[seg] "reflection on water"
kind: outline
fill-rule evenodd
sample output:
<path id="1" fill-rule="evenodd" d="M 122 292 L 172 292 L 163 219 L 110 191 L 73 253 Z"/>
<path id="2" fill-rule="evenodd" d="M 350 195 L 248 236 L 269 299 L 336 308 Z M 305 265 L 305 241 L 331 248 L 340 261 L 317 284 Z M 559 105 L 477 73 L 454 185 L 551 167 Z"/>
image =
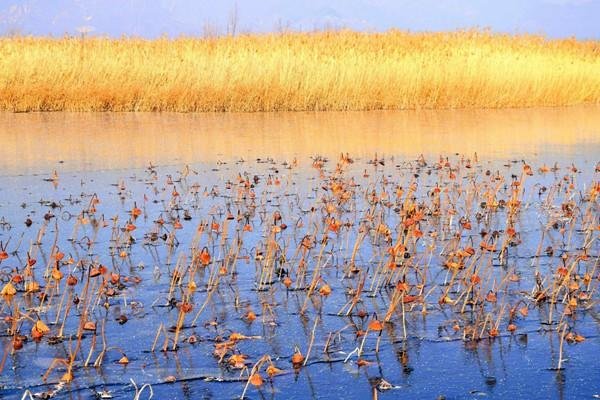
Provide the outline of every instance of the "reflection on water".
<path id="1" fill-rule="evenodd" d="M 97 391 L 107 389 L 114 398 L 133 398 L 131 380 L 152 384 L 158 398 L 239 398 L 246 382 L 231 364 L 233 354 L 248 355 L 247 368 L 267 353 L 284 372 L 260 389 L 250 388 L 252 398 L 370 398 L 373 382 L 380 378 L 398 386 L 381 398 L 591 398 L 597 394 L 599 327 L 597 197 L 591 197 L 599 151 L 600 111 L 587 107 L 555 110 L 246 114 L 0 114 L 0 167 L 0 248 L 7 250 L 0 261 L 0 289 L 11 279 L 19 291 L 0 298 L 0 353 L 7 355 L 0 376 L 0 398 L 18 400 L 26 387 L 37 393 L 54 387 L 40 382 L 53 357 L 67 358 L 84 316 L 98 325 L 101 336 L 85 333 L 75 365 L 75 380 L 54 399 L 98 399 Z M 17 342 L 7 333 L 13 322 L 6 298 L 49 324 L 52 336 L 64 329 L 54 322 L 63 319 L 65 337 L 25 342 L 18 351 L 8 352 Z M 43 296 L 25 292 L 25 283 L 14 278 L 34 259 L 35 275 L 23 272 L 25 279 L 43 282 Z M 291 357 L 297 345 L 304 352 L 315 340 L 308 365 L 294 372 Z M 414 159 L 420 152 L 429 156 L 420 163 L 382 160 L 368 162 L 375 152 Z M 437 153 L 479 152 L 479 162 L 450 154 L 448 164 L 435 165 Z M 94 280 L 88 293 L 85 277 L 96 263 L 108 267 L 106 276 Z M 245 335 L 245 339 L 219 356 L 218 345 L 234 333 Z M 391 321 L 378 336 L 369 333 L 371 319 L 388 315 Z M 97 359 L 101 342 L 108 347 L 101 367 L 84 367 L 84 358 Z M 582 343 L 563 343 L 557 320 L 571 333 L 582 335 Z M 345 311 L 351 294 L 359 290 L 362 280 L 365 291 L 354 312 Z M 214 258 L 200 268 L 193 261 L 204 246 Z M 316 154 L 334 155 L 333 162 L 308 163 L 306 157 Z M 178 341 L 178 351 L 151 351 L 162 326 L 158 349 Z M 342 150 L 358 157 L 338 168 L 335 161 Z M 193 307 L 192 315 L 179 320 L 185 294 Z M 252 158 L 269 156 L 277 161 L 230 162 L 237 157 Z M 69 274 L 79 279 L 72 287 L 54 286 Z M 505 160 L 522 156 L 532 161 L 530 175 L 522 163 Z M 191 163 L 189 170 L 178 165 L 144 168 L 150 160 L 155 164 Z M 280 160 L 298 156 L 300 167 L 282 166 Z M 539 170 L 545 160 L 559 160 L 560 168 Z M 23 319 L 18 328 L 28 335 L 35 321 Z M 84 300 L 60 311 L 74 293 Z M 183 320 L 182 336 L 175 339 L 171 328 Z M 53 383 L 65 372 L 61 365 L 49 377 Z M 126 352 L 130 365 L 121 365 L 119 348 Z M 364 346 L 364 365 L 359 367 L 357 349 Z M 51 169 L 56 169 L 60 178 L 48 183 Z M 282 276 L 292 279 L 294 286 L 289 291 Z M 186 276 L 175 289 L 173 276 Z M 553 370 L 564 359 L 565 371 Z M 308 293 L 311 280 L 319 292 Z M 162 385 L 172 375 L 179 382 Z M 52 275 L 43 271 L 53 265 Z"/>
<path id="2" fill-rule="evenodd" d="M 62 113 L 0 114 L 0 136 L 2 140 L 0 164 L 4 174 L 47 172 L 60 160 L 66 162 L 60 169 L 77 170 L 94 170 L 108 168 L 142 167 L 151 162 L 156 164 L 185 163 L 257 157 L 287 158 L 297 156 L 301 159 L 313 155 L 336 155 L 343 151 L 358 156 L 371 155 L 376 152 L 413 157 L 421 153 L 433 155 L 452 152 L 475 153 L 489 157 L 530 156 L 536 154 L 597 154 L 600 150 L 600 107 L 562 108 L 503 110 L 455 110 L 421 111 L 227 114 L 119 113 Z"/>

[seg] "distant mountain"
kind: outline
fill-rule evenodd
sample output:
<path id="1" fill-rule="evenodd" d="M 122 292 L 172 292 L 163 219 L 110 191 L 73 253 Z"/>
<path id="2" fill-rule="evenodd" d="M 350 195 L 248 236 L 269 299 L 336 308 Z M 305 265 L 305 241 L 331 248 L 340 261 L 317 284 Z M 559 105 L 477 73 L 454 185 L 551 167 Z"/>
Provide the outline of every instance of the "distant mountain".
<path id="1" fill-rule="evenodd" d="M 345 27 L 362 30 L 385 30 L 392 27 L 413 30 L 450 30 L 469 27 L 491 27 L 493 31 L 544 33 L 554 37 L 575 36 L 582 38 L 600 38 L 600 0 L 506 0 L 497 2 L 486 0 L 314 0 L 304 2 L 288 0 L 227 0 L 221 1 L 191 0 L 5 0 L 0 3 L 0 34 L 14 33 L 59 36 L 83 32 L 117 37 L 123 35 L 150 37 L 188 35 L 200 35 L 206 32 L 224 33 L 235 24 L 237 32 L 249 31 L 262 32 L 284 29 L 304 30 Z"/>

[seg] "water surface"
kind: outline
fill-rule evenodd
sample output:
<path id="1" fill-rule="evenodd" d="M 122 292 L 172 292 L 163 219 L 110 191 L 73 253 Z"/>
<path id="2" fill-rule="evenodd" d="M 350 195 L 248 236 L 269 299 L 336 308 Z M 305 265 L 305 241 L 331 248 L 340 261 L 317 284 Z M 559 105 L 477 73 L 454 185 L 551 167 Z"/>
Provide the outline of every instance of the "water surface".
<path id="1" fill-rule="evenodd" d="M 600 314 L 598 292 L 599 232 L 589 227 L 599 223 L 598 202 L 584 199 L 598 177 L 596 166 L 600 159 L 600 110 L 596 106 L 558 109 L 455 111 L 247 114 L 122 114 L 68 113 L 0 114 L 0 219 L 0 239 L 11 256 L 0 263 L 3 286 L 17 268 L 22 272 L 28 256 L 36 258 L 35 277 L 47 287 L 42 272 L 51 263 L 53 239 L 73 264 L 63 264 L 60 269 L 79 278 L 79 284 L 52 297 L 55 306 L 63 294 L 79 296 L 90 263 L 100 263 L 123 278 L 114 296 L 101 296 L 89 315 L 99 328 L 104 323 L 110 349 L 101 368 L 84 367 L 94 335 L 86 332 L 71 384 L 56 393 L 59 399 L 92 399 L 104 389 L 117 398 L 133 398 L 132 380 L 153 385 L 156 399 L 239 398 L 244 387 L 239 371 L 219 363 L 213 354 L 216 344 L 235 332 L 258 338 L 240 341 L 234 350 L 247 355 L 249 367 L 266 353 L 285 373 L 246 393 L 249 398 L 369 398 L 382 378 L 395 388 L 377 393 L 380 398 L 474 399 L 478 398 L 591 399 L 600 394 Z M 414 272 L 428 263 L 426 290 L 432 293 L 423 304 L 407 307 L 404 323 L 398 311 L 385 327 L 376 353 L 377 335 L 370 333 L 365 341 L 362 367 L 350 353 L 362 343 L 357 335 L 375 315 L 384 318 L 396 285 L 369 290 L 382 277 L 375 273 L 388 256 L 388 246 L 377 233 L 379 221 L 390 228 L 393 242 L 404 236 L 402 208 L 408 198 L 395 198 L 399 185 L 406 191 L 412 182 L 418 183 L 413 201 L 431 206 L 435 187 L 447 188 L 441 202 L 442 216 L 428 215 L 420 225 L 424 238 L 407 241 L 411 253 L 404 279 L 413 284 L 421 278 Z M 498 304 L 482 303 L 491 316 L 499 315 L 500 336 L 464 341 L 463 330 L 477 315 L 476 308 L 464 313 L 438 301 L 451 276 L 444 263 L 456 231 L 460 247 L 473 246 L 482 266 L 483 294 L 516 272 L 521 280 L 501 286 Z M 556 316 L 565 306 L 536 305 L 531 296 L 539 270 L 547 288 L 566 254 L 574 259 L 585 247 L 590 259 L 577 261 L 577 280 L 587 271 L 594 278 L 587 293 L 592 297 L 567 318 L 569 329 L 585 337 L 585 342 L 564 344 L 564 370 L 557 371 L 560 343 Z M 57 368 L 45 384 L 40 379 L 54 357 L 65 357 L 72 342 L 49 343 L 47 337 L 37 343 L 29 339 L 21 350 L 7 355 L 0 381 L 0 397 L 18 400 L 25 389 L 40 393 L 52 389 L 65 369 Z M 257 273 L 265 263 L 256 254 L 271 239 L 275 211 L 289 227 L 276 235 L 280 271 L 297 279 L 298 246 L 305 235 L 315 235 L 319 244 L 306 255 L 309 283 L 317 265 L 323 265 L 319 287 L 325 282 L 333 289 L 330 297 L 313 296 L 306 302 L 306 290 L 287 290 L 278 277 L 264 287 L 257 285 Z M 167 305 L 170 298 L 181 301 L 186 285 L 169 292 L 170 277 L 179 259 L 187 266 L 194 246 L 209 248 L 214 262 L 195 274 L 194 311 L 186 319 L 178 351 L 150 351 L 159 325 L 176 325 L 179 309 Z M 523 179 L 522 209 L 514 223 L 521 243 L 510 248 L 506 259 L 479 249 L 483 231 L 506 233 L 508 214 L 506 207 L 490 213 L 479 203 L 494 174 L 506 180 L 497 188 L 500 200 L 510 200 L 511 183 L 522 178 L 524 161 L 533 167 L 533 176 Z M 338 315 L 361 275 L 344 276 L 360 233 L 369 232 L 355 259 L 366 278 L 366 290 L 359 307 L 368 317 Z M 235 274 L 226 274 L 194 327 L 189 321 L 207 299 L 208 283 L 240 238 L 242 242 Z M 45 321 L 56 334 L 56 307 L 39 308 L 39 298 L 17 289 L 21 310 Z M 337 199 L 331 184 L 354 181 L 351 199 L 339 205 L 335 215 L 344 225 L 336 232 L 327 229 L 331 220 L 325 205 Z M 309 364 L 295 371 L 289 360 L 297 345 L 305 355 L 314 328 L 316 334 Z M 507 332 L 508 317 L 503 307 L 528 304 L 529 316 L 515 316 L 516 332 Z M 0 345 L 9 350 L 12 344 L 5 318 L 14 312 L 2 302 Z M 134 207 L 142 209 L 131 244 L 124 229 Z M 66 335 L 75 335 L 82 309 L 74 308 L 65 324 Z M 96 212 L 85 214 L 87 223 L 76 222 L 95 194 L 100 200 Z M 576 217 L 564 218 L 562 204 L 576 201 Z M 193 244 L 199 228 L 217 222 L 220 228 L 204 230 L 198 245 Z M 341 153 L 349 153 L 354 162 L 335 169 Z M 469 216 L 474 227 L 468 231 L 458 226 L 460 217 Z M 170 247 L 161 235 L 175 232 L 178 245 Z M 329 334 L 340 331 L 327 354 L 323 350 Z M 449 297 L 458 298 L 462 285 L 449 287 Z M 90 220 L 107 222 L 106 228 L 94 229 Z M 244 317 L 251 308 L 258 317 L 251 323 Z M 31 323 L 24 319 L 21 333 L 29 335 Z M 131 363 L 118 365 L 123 350 Z M 391 201 L 372 201 L 372 192 Z M 39 246 L 36 242 L 42 226 L 46 232 Z M 254 200 L 244 181 L 253 182 Z M 129 318 L 122 326 L 116 319 L 123 314 Z M 168 376 L 176 376 L 177 383 L 164 383 Z M 554 254 L 538 251 L 553 246 Z M 59 179 L 49 181 L 56 170 Z"/>
<path id="2" fill-rule="evenodd" d="M 0 133 L 3 143 L 0 153 L 0 168 L 7 174 L 47 171 L 63 160 L 61 168 L 73 171 L 144 167 L 150 162 L 159 165 L 178 163 L 213 162 L 220 160 L 266 158 L 289 159 L 297 156 L 300 160 L 314 155 L 337 156 L 341 151 L 363 157 L 376 153 L 414 158 L 420 154 L 434 155 L 455 153 L 474 154 L 494 158 L 579 154 L 582 150 L 591 155 L 598 154 L 600 139 L 600 107 L 573 107 L 569 108 L 543 108 L 504 110 L 443 110 L 358 112 L 210 114 L 146 113 L 4 113 L 0 115 Z"/>

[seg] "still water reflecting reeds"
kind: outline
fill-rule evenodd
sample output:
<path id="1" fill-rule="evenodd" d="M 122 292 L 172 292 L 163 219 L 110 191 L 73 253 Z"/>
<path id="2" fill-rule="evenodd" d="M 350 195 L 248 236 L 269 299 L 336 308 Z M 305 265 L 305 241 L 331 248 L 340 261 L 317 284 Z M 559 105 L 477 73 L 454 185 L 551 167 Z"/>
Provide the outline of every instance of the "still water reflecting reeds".
<path id="1" fill-rule="evenodd" d="M 580 157 L 584 153 L 594 156 L 600 149 L 600 108 L 595 107 L 490 110 L 386 111 L 364 112 L 205 114 L 150 113 L 40 113 L 18 114 L 5 113 L 0 115 L 0 134 L 3 144 L 0 151 L 0 166 L 5 174 L 44 172 L 56 167 L 58 161 L 64 161 L 63 170 L 88 170 L 141 167 L 151 162 L 155 164 L 206 162 L 243 158 L 269 157 L 286 159 L 293 157 L 303 158 L 316 155 L 337 156 L 341 152 L 347 152 L 354 156 L 370 156 L 376 153 L 404 156 L 413 159 L 420 154 L 433 155 L 452 152 L 473 153 L 494 158 L 538 156 L 542 154 Z"/>

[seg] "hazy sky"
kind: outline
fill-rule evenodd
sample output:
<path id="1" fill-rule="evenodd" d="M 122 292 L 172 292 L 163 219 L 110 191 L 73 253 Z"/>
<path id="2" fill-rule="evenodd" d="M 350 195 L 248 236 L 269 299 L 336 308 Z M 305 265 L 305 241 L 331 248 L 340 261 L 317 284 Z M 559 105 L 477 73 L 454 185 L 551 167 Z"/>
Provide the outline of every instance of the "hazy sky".
<path id="1" fill-rule="evenodd" d="M 200 35 L 207 31 L 225 33 L 229 21 L 237 20 L 237 32 L 253 31 L 257 32 L 274 31 L 281 28 L 310 30 L 331 27 L 347 27 L 360 30 L 383 30 L 395 28 L 417 31 L 451 30 L 471 27 L 490 28 L 494 31 L 514 33 L 541 33 L 551 37 L 571 37 L 600 39 L 600 0 L 363 0 L 314 0 L 310 1 L 276 0 L 23 0 L 0 0 L 0 34 L 13 33 L 60 36 L 66 33 L 75 34 L 83 29 L 95 34 L 115 36 L 130 35 L 147 37 L 189 35 Z"/>

